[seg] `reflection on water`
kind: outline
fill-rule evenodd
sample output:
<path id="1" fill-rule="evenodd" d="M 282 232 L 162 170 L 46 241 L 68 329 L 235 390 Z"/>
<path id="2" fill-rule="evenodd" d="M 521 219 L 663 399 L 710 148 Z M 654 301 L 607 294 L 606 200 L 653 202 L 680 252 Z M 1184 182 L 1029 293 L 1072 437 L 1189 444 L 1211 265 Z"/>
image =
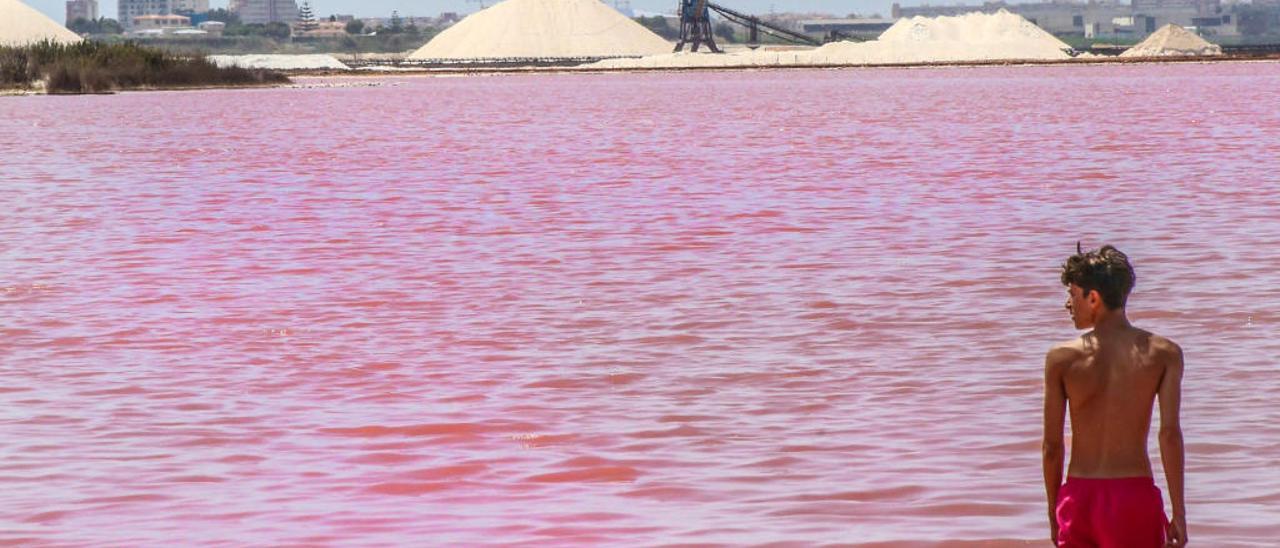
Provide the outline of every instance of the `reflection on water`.
<path id="1" fill-rule="evenodd" d="M 1182 342 L 1188 357 L 1185 409 L 1192 537 L 1205 546 L 1265 545 L 1280 534 L 1280 412 L 1274 404 L 1279 250 L 1280 64 L 1180 64 L 1160 66 L 814 71 L 388 80 L 384 87 L 164 93 L 0 99 L 0 372 L 0 542 L 156 544 L 164 541 L 286 543 L 580 543 L 587 544 L 841 542 L 1028 544 L 1047 538 L 1039 462 L 1041 363 L 1051 342 L 1071 336 L 1056 268 L 1078 241 L 1117 244 L 1134 258 L 1140 282 L 1131 304 L 1136 321 Z"/>

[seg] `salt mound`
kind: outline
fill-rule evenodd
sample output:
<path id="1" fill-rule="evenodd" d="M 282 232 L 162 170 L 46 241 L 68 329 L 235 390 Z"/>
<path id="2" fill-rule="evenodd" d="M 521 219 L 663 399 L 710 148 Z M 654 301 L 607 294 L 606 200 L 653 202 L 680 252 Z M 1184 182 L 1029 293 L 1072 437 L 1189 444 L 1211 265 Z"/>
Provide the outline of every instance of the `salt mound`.
<path id="1" fill-rule="evenodd" d="M 1069 59 L 1067 44 L 1019 15 L 1003 10 L 991 14 L 976 12 L 957 16 L 932 18 L 920 17 L 900 20 L 882 34 L 876 41 L 879 45 L 881 59 L 888 62 L 929 62 Z M 834 53 L 836 58 L 850 43 L 839 42 L 825 45 L 814 53 L 819 56 Z"/>
<path id="2" fill-rule="evenodd" d="M 314 54 L 289 55 L 285 54 L 259 54 L 255 55 L 214 55 L 208 56 L 209 60 L 219 67 L 238 67 L 252 69 L 283 70 L 314 70 L 321 69 L 350 70 L 350 68 L 330 55 Z"/>
<path id="3" fill-rule="evenodd" d="M 18 0 L 0 0 L 0 46 L 20 46 L 47 40 L 67 44 L 80 42 L 83 38 Z"/>
<path id="4" fill-rule="evenodd" d="M 1220 46 L 1208 42 L 1199 36 L 1176 24 L 1168 24 L 1155 32 L 1142 42 L 1121 53 L 1120 57 L 1129 57 L 1200 56 L 1208 56 L 1221 55 L 1222 51 Z"/>
<path id="5" fill-rule="evenodd" d="M 834 42 L 809 51 L 762 51 L 727 54 L 670 54 L 640 59 L 605 60 L 589 66 L 603 68 L 730 67 L 792 65 L 882 65 L 951 62 L 969 62 L 1035 60 L 1067 60 L 1069 46 L 1020 16 L 1003 10 L 991 14 L 976 12 L 958 16 L 920 17 L 899 20 L 876 40 L 867 42 Z"/>
<path id="6" fill-rule="evenodd" d="M 477 59 L 597 57 L 651 55 L 672 51 L 672 44 L 598 0 L 507 0 L 473 14 L 442 32 L 427 44 L 410 55 L 408 59 Z"/>

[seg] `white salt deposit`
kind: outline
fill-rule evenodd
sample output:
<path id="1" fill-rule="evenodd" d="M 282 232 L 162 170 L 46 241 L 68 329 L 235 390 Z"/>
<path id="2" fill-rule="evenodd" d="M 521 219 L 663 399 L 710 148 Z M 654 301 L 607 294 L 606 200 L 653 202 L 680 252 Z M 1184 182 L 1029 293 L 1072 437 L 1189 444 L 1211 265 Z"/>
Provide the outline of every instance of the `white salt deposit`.
<path id="1" fill-rule="evenodd" d="M 350 68 L 331 55 L 315 54 L 288 55 L 283 54 L 257 54 L 253 55 L 214 55 L 208 56 L 209 60 L 219 67 L 239 67 L 253 69 L 284 70 L 317 70 L 321 69 L 350 70 Z"/>
<path id="2" fill-rule="evenodd" d="M 356 71 L 375 72 L 418 72 L 422 70 L 420 67 L 405 67 L 381 65 L 370 65 L 355 68 Z"/>
<path id="3" fill-rule="evenodd" d="M 978 13 L 930 18 L 920 17 L 900 20 L 873 42 L 834 42 L 809 51 L 758 51 L 727 54 L 679 53 L 634 59 L 605 60 L 588 66 L 598 68 L 725 67 L 793 65 L 882 65 L 951 62 L 969 62 L 1035 60 L 1067 60 L 1069 47 L 1057 38 L 1018 15 L 1002 10 L 992 14 Z"/>
<path id="4" fill-rule="evenodd" d="M 507 0 L 475 13 L 444 31 L 411 55 L 408 59 L 475 59 L 599 57 L 652 55 L 672 51 L 673 45 L 599 0 Z"/>
<path id="5" fill-rule="evenodd" d="M 1120 57 L 1132 58 L 1137 57 L 1196 56 L 1208 56 L 1221 55 L 1222 51 L 1220 46 L 1208 42 L 1202 38 L 1180 26 L 1173 24 L 1168 24 L 1155 32 L 1142 42 L 1121 53 Z"/>
<path id="6" fill-rule="evenodd" d="M 1001 10 L 994 14 L 972 13 L 959 16 L 930 18 L 922 17 L 900 20 L 887 30 L 872 44 L 877 51 L 871 53 L 870 57 L 879 63 L 918 63 L 929 62 L 1069 59 L 1068 45 L 1019 15 Z M 849 48 L 855 43 L 837 42 L 822 47 L 814 52 L 815 57 L 838 61 L 845 57 L 857 57 L 861 52 Z"/>
<path id="7" fill-rule="evenodd" d="M 0 0 L 0 45 L 11 46 L 19 46 L 47 40 L 62 43 L 76 43 L 82 41 L 81 37 L 38 11 L 17 0 Z"/>

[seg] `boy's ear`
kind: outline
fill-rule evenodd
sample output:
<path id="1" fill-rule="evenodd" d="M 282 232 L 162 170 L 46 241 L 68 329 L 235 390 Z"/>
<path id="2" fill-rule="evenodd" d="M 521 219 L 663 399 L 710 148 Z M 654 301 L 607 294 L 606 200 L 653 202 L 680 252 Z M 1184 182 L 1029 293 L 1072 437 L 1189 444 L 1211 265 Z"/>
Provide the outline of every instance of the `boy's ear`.
<path id="1" fill-rule="evenodd" d="M 1088 303 L 1092 308 L 1100 304 L 1102 300 L 1099 290 L 1093 289 L 1095 290 L 1090 290 L 1086 297 Z"/>

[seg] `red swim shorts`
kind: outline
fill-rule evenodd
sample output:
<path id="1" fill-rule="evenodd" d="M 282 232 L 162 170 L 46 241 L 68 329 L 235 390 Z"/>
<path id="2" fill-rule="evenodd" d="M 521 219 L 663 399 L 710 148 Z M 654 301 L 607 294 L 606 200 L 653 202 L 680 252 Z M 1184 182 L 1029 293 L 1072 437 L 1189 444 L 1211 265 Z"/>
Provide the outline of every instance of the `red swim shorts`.
<path id="1" fill-rule="evenodd" d="M 1124 548 L 1163 547 L 1168 524 L 1161 493 L 1151 477 L 1107 478 L 1079 478 L 1069 477 L 1058 493 L 1056 515 L 1059 526 L 1058 547 L 1074 547 Z"/>

